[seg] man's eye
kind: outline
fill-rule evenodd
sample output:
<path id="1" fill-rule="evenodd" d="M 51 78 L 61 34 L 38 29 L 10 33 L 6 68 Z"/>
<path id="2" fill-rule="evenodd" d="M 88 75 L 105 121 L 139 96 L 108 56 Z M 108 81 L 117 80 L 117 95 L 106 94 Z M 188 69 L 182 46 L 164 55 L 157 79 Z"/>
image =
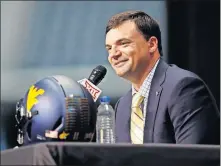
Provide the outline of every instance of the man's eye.
<path id="1" fill-rule="evenodd" d="M 125 45 L 129 43 L 130 42 L 123 41 L 122 40 L 121 45 Z"/>
<path id="2" fill-rule="evenodd" d="M 106 47 L 107 52 L 108 51 L 112 49 L 110 47 Z"/>

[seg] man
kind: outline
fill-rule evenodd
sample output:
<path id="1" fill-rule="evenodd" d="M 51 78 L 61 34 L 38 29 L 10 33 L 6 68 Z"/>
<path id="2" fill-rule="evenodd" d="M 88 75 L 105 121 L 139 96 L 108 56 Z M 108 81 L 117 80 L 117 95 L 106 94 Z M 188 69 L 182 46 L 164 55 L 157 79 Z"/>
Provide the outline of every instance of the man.
<path id="1" fill-rule="evenodd" d="M 211 93 L 203 81 L 195 74 L 189 71 L 181 69 L 175 65 L 168 65 L 162 58 L 161 34 L 159 26 L 155 20 L 145 13 L 141 11 L 127 11 L 113 16 L 109 21 L 106 28 L 106 48 L 109 54 L 108 59 L 117 75 L 131 82 L 132 87 L 127 94 L 119 99 L 116 105 L 116 142 L 139 144 L 148 143 L 165 143 L 188 144 L 219 144 L 220 126 L 219 122 L 220 120 L 219 110 Z"/>

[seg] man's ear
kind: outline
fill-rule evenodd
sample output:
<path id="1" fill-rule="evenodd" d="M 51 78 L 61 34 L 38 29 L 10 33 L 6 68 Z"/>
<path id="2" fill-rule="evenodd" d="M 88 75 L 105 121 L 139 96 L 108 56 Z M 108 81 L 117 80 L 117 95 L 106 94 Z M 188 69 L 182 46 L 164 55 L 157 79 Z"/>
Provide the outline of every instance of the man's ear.
<path id="1" fill-rule="evenodd" d="M 151 36 L 153 37 L 150 37 L 149 41 L 148 39 L 149 45 L 149 49 L 150 53 L 154 53 L 158 48 L 158 41 L 156 37 L 155 36 Z"/>

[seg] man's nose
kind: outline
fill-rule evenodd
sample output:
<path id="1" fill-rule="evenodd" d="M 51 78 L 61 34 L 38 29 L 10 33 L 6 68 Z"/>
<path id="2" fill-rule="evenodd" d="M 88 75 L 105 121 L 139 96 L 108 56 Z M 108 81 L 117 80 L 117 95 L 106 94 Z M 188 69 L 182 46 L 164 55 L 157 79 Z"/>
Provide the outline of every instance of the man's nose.
<path id="1" fill-rule="evenodd" d="M 120 50 L 116 49 L 117 48 L 112 48 L 109 55 L 111 59 L 114 58 L 114 59 L 118 59 L 118 58 L 121 54 Z"/>

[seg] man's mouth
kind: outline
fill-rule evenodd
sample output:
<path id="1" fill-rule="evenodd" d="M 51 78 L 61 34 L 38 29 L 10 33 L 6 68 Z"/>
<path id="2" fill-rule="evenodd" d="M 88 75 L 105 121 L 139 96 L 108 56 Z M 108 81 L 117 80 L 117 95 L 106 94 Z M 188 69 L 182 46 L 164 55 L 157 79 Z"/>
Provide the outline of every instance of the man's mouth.
<path id="1" fill-rule="evenodd" d="M 124 61 L 121 61 L 114 63 L 115 68 L 116 67 L 120 67 L 124 65 L 127 60 L 122 60 Z"/>

